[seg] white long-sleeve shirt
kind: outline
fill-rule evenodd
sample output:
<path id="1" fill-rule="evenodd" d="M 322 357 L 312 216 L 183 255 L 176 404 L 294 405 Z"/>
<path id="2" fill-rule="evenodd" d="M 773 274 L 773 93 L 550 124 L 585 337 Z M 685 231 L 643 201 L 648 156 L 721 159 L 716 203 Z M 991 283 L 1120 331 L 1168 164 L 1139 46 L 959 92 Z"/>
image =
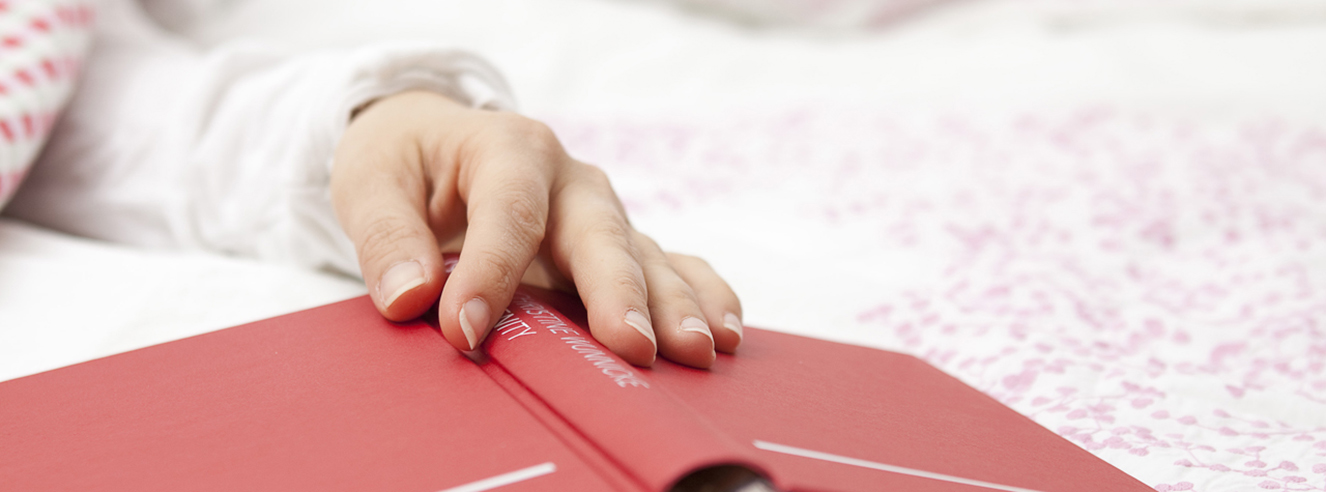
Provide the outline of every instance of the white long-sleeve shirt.
<path id="1" fill-rule="evenodd" d="M 330 160 L 353 109 L 383 95 L 411 89 L 433 90 L 477 107 L 511 108 L 510 91 L 496 70 L 474 55 L 440 46 L 397 43 L 374 44 L 350 51 L 287 55 L 266 47 L 240 41 L 202 52 L 154 23 L 134 0 L 107 0 L 99 6 L 98 32 L 79 89 L 43 153 L 5 214 L 78 235 L 149 247 L 198 248 L 351 273 L 359 272 L 352 247 L 337 223 L 329 199 Z"/>

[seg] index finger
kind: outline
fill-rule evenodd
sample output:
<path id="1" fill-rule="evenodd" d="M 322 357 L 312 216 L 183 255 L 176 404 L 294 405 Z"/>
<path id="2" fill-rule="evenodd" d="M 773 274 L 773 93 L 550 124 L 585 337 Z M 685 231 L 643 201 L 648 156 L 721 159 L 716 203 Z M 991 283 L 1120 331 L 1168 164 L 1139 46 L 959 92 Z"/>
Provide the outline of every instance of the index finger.
<path id="1" fill-rule="evenodd" d="M 457 187 L 467 204 L 468 225 L 459 261 L 444 286 L 439 304 L 439 322 L 443 335 L 455 346 L 463 350 L 472 350 L 478 347 L 501 312 L 510 302 L 521 279 L 538 252 L 547 227 L 550 188 L 560 158 L 560 147 L 548 147 L 545 139 L 553 139 L 551 131 L 537 123 L 529 122 L 500 130 L 508 133 L 484 144 L 484 151 L 464 156 Z"/>

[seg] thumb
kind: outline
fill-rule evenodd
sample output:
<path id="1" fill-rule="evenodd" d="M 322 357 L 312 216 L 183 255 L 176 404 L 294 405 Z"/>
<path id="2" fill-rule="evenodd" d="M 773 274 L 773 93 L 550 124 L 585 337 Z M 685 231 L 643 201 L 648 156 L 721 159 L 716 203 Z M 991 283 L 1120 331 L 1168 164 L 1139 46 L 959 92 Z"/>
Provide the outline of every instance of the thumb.
<path id="1" fill-rule="evenodd" d="M 338 149 L 331 182 L 332 202 L 341 225 L 355 246 L 362 274 L 373 302 L 382 315 L 391 321 L 403 321 L 419 317 L 439 299 L 445 275 L 436 237 L 426 221 L 427 184 L 410 159 L 409 152 L 390 157 L 357 151 L 354 147 Z"/>

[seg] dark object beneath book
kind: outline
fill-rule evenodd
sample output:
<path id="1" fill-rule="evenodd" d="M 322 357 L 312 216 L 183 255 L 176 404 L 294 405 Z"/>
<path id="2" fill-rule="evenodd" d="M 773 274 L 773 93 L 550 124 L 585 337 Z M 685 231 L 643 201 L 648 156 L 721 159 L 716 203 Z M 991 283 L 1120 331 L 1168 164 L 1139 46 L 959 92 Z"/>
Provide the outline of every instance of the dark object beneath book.
<path id="1" fill-rule="evenodd" d="M 732 465 L 721 465 L 696 471 L 679 480 L 668 492 L 778 492 L 768 480 L 754 471 L 744 467 Z"/>

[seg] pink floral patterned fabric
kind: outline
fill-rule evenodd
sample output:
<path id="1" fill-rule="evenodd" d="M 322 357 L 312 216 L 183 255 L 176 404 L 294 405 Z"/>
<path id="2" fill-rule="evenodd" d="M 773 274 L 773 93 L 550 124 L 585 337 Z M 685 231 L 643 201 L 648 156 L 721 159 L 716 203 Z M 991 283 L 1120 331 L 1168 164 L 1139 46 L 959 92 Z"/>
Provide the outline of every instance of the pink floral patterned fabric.
<path id="1" fill-rule="evenodd" d="M 633 215 L 647 223 L 666 216 L 693 217 L 728 208 L 752 211 L 750 222 L 726 224 L 756 244 L 795 240 L 818 243 L 823 269 L 840 276 L 844 292 L 876 285 L 861 278 L 891 278 L 890 287 L 847 302 L 853 311 L 840 326 L 800 329 L 915 353 L 1160 490 L 1326 490 L 1326 130 L 1317 125 L 1267 118 L 1215 122 L 1102 108 L 1014 115 L 912 115 L 858 108 L 813 108 L 726 116 L 706 123 L 694 118 L 635 120 L 552 118 L 572 154 L 605 167 L 614 176 Z M 759 210 L 771 211 L 782 230 L 757 229 Z M 778 251 L 750 250 L 780 265 L 789 260 Z M 785 302 L 787 319 L 814 306 Z M 931 264 L 924 275 L 898 275 Z"/>
<path id="2" fill-rule="evenodd" d="M 17 189 L 47 139 L 60 111 L 71 94 L 91 37 L 93 12 L 89 0 L 0 0 L 0 208 L 4 207 Z"/>

